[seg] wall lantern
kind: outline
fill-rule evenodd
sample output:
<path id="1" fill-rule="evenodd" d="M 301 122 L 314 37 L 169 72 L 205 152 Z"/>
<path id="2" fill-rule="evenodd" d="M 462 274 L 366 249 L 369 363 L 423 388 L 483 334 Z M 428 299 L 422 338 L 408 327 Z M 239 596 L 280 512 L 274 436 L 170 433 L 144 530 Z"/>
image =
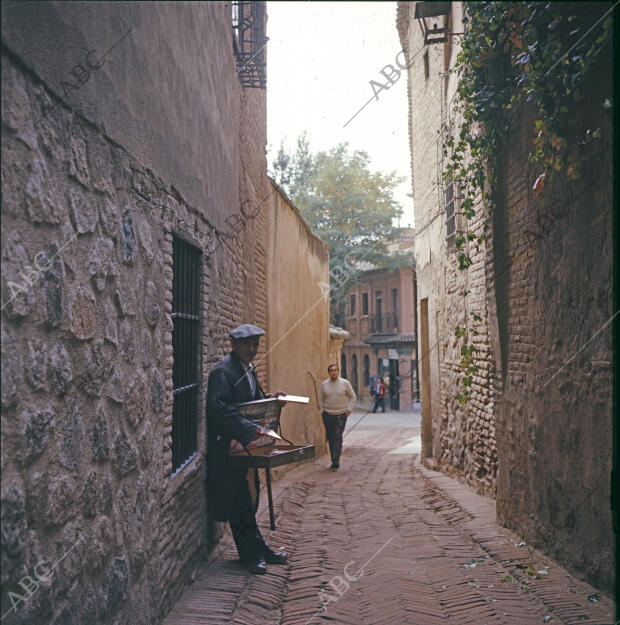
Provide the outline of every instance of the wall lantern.
<path id="1" fill-rule="evenodd" d="M 419 22 L 424 38 L 424 45 L 439 43 L 444 43 L 448 41 L 449 32 L 448 23 L 451 6 L 451 2 L 429 1 L 417 1 L 415 7 L 415 17 Z"/>

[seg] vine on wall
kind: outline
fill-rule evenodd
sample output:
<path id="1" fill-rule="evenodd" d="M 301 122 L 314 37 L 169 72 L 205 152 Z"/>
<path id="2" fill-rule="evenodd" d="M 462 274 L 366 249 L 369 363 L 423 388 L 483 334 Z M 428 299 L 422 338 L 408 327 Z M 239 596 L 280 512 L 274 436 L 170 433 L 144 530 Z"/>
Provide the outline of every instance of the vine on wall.
<path id="1" fill-rule="evenodd" d="M 601 136 L 601 128 L 587 129 L 581 138 L 569 140 L 569 132 L 583 96 L 584 79 L 601 51 L 610 38 L 612 27 L 611 7 L 575 2 L 482 2 L 464 2 L 465 15 L 463 19 L 465 30 L 453 72 L 459 76 L 454 112 L 461 123 L 458 133 L 445 138 L 443 149 L 447 164 L 443 173 L 445 183 L 454 182 L 466 225 L 465 230 L 458 230 L 455 242 L 459 271 L 472 265 L 470 250 L 478 248 L 487 235 L 494 206 L 494 194 L 498 186 L 496 160 L 503 140 L 510 131 L 515 109 L 530 102 L 538 112 L 531 131 L 533 149 L 528 156 L 537 173 L 533 189 L 535 195 L 543 194 L 552 187 L 555 178 L 560 173 L 573 180 L 580 178 L 584 147 Z M 457 399 L 463 404 L 470 400 L 473 377 L 479 369 L 475 361 L 478 350 L 470 339 L 479 333 L 467 320 L 465 327 L 455 327 L 456 340 L 461 340 L 461 366 L 464 373 Z M 481 235 L 471 230 L 469 225 L 476 215 L 477 203 L 482 207 L 483 227 Z M 600 103 L 602 111 L 613 106 L 608 98 Z M 474 312 L 470 314 L 474 323 L 482 322 L 481 314 Z"/>

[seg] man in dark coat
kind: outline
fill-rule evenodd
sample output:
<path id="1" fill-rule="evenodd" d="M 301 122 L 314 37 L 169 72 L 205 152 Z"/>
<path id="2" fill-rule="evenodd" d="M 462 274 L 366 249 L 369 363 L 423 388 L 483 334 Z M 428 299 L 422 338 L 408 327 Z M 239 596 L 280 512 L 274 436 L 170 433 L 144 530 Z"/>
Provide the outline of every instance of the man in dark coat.
<path id="1" fill-rule="evenodd" d="M 214 520 L 229 521 L 240 559 L 245 567 L 252 572 L 261 574 L 266 572 L 266 563 L 281 564 L 287 561 L 285 552 L 274 552 L 267 546 L 257 526 L 255 515 L 258 505 L 259 484 L 257 471 L 254 470 L 256 493 L 256 504 L 252 501 L 247 478 L 248 469 L 231 467 L 229 461 L 229 449 L 232 438 L 245 445 L 261 435 L 257 425 L 241 416 L 236 404 L 267 397 L 260 386 L 252 362 L 258 350 L 260 339 L 264 332 L 260 327 L 244 323 L 230 333 L 232 351 L 219 362 L 209 375 L 207 395 L 207 485 L 210 505 L 213 511 Z"/>

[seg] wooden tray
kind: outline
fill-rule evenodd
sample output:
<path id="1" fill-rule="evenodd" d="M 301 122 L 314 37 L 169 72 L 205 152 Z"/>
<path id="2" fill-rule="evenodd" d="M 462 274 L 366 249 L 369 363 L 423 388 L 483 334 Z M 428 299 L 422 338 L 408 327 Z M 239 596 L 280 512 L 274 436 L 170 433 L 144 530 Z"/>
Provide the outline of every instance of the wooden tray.
<path id="1" fill-rule="evenodd" d="M 271 468 L 283 465 L 313 458 L 315 457 L 315 449 L 314 445 L 273 445 L 271 446 L 261 447 L 248 450 L 252 453 L 249 456 L 245 450 L 229 455 L 229 461 L 231 465 L 235 467 L 256 468 Z"/>

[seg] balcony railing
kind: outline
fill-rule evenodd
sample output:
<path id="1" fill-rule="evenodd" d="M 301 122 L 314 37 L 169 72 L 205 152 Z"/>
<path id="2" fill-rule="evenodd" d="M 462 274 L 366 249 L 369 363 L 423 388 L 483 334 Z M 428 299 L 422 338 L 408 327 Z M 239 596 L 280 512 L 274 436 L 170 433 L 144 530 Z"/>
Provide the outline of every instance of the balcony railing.
<path id="1" fill-rule="evenodd" d="M 371 334 L 395 334 L 399 333 L 399 324 L 398 315 L 391 313 L 387 313 L 380 315 L 371 315 Z"/>

